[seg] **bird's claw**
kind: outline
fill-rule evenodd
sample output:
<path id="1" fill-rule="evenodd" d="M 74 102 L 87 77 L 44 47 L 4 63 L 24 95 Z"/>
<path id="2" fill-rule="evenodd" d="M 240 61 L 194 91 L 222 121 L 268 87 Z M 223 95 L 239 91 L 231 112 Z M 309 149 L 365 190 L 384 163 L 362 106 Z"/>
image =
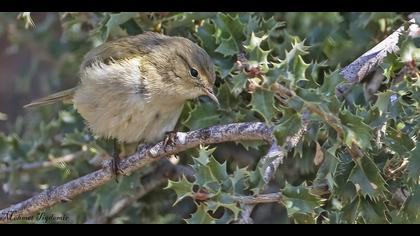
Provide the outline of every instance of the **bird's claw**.
<path id="1" fill-rule="evenodd" d="M 175 131 L 170 131 L 165 133 L 166 135 L 165 139 L 164 140 L 163 147 L 165 151 L 168 146 L 171 146 L 175 144 L 177 136 L 177 132 Z"/>
<path id="2" fill-rule="evenodd" d="M 120 163 L 120 158 L 117 154 L 116 156 L 114 156 L 111 162 L 112 171 L 115 177 L 116 184 L 117 183 L 119 183 L 118 178 L 119 175 L 124 175 L 124 173 L 120 167 L 119 165 Z"/>

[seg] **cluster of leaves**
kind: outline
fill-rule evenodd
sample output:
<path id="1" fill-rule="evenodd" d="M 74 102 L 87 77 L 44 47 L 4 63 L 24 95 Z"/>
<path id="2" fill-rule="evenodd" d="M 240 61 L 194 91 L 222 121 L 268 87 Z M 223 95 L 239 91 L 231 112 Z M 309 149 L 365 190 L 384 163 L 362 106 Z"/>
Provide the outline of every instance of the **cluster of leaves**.
<path id="1" fill-rule="evenodd" d="M 288 153 L 275 178 L 267 186 L 262 179 L 261 170 L 265 164 L 257 160 L 267 152 L 262 142 L 243 142 L 227 145 L 231 148 L 241 148 L 252 154 L 256 161 L 242 164 L 216 149 L 201 148 L 181 154 L 181 163 L 190 164 L 195 173 L 193 177 L 169 181 L 168 189 L 151 192 L 152 197 L 141 199 L 112 222 L 180 222 L 183 217 L 189 223 L 228 223 L 239 220 L 244 206 L 238 199 L 271 191 L 282 193 L 281 210 L 287 214 L 286 222 L 307 223 L 381 223 L 420 222 L 419 199 L 420 148 L 417 139 L 420 127 L 418 58 L 420 54 L 418 41 L 402 36 L 400 42 L 401 53 L 389 55 L 382 66 L 385 78 L 373 100 L 365 98 L 363 84 L 357 85 L 343 98 L 336 97 L 335 88 L 344 81 L 339 72 L 340 66 L 350 62 L 395 30 L 405 16 L 393 13 L 76 13 L 49 14 L 42 22 L 34 21 L 35 29 L 31 31 L 31 17 L 27 13 L 21 15 L 16 27 L 21 29 L 9 39 L 13 45 L 24 48 L 26 36 L 41 42 L 54 60 L 55 71 L 48 75 L 46 90 L 54 90 L 69 83 L 59 78 L 73 78 L 81 57 L 90 48 L 110 39 L 151 30 L 191 38 L 207 51 L 215 63 L 218 76 L 216 84 L 220 107 L 206 100 L 192 101 L 186 105 L 178 125 L 180 130 L 192 130 L 222 123 L 250 121 L 263 121 L 272 126 L 279 145 L 284 145 L 288 137 L 292 136 L 307 122 L 308 128 L 302 139 Z M 91 157 L 101 158 L 107 146 L 106 141 L 93 139 L 84 128 L 82 118 L 69 106 L 42 109 L 30 117 L 24 116 L 16 121 L 9 134 L 0 136 L 0 165 L 16 168 L 23 163 L 47 160 L 52 156 L 60 156 L 80 150 L 86 150 L 85 158 L 51 169 L 25 175 L 17 171 L 12 174 L 0 174 L 9 195 L 25 188 L 35 191 L 62 183 L 93 170 Z M 77 223 L 106 214 L 121 197 L 127 196 L 142 186 L 141 178 L 154 171 L 152 167 L 121 180 L 119 184 L 112 183 L 73 202 L 55 207 L 50 211 L 70 213 Z M 56 43 L 48 30 L 54 26 L 54 22 L 63 29 L 60 42 Z M 328 193 L 318 194 L 315 187 L 324 184 L 328 186 Z M 271 215 L 275 222 L 285 222 L 280 215 Z M 6 15 L 9 24 L 15 21 L 16 16 Z M 23 76 L 25 82 L 29 88 L 31 76 Z M 36 65 L 30 74 L 38 72 Z"/>

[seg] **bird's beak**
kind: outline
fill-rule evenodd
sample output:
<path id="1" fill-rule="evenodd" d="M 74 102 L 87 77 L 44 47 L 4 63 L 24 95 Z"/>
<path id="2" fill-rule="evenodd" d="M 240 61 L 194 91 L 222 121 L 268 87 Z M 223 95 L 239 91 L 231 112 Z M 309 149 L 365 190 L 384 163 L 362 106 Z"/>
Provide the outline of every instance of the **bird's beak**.
<path id="1" fill-rule="evenodd" d="M 205 91 L 207 96 L 215 102 L 218 104 L 216 105 L 220 105 L 220 104 L 217 98 L 214 93 L 212 88 L 205 88 L 204 91 Z"/>

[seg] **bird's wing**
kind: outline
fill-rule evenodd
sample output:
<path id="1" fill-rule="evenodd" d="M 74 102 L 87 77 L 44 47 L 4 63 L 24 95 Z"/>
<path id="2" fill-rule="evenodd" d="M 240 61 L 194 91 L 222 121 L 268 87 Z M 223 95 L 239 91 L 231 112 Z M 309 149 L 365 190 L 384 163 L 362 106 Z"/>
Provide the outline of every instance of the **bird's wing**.
<path id="1" fill-rule="evenodd" d="M 85 68 L 92 65 L 92 63 L 96 62 L 108 64 L 113 61 L 116 61 L 130 59 L 136 57 L 142 56 L 149 53 L 154 50 L 158 47 L 162 45 L 169 37 L 161 34 L 151 32 L 147 32 L 134 36 L 124 37 L 116 40 L 107 42 L 95 48 L 90 51 L 85 55 L 84 60 L 81 65 L 81 69 Z"/>

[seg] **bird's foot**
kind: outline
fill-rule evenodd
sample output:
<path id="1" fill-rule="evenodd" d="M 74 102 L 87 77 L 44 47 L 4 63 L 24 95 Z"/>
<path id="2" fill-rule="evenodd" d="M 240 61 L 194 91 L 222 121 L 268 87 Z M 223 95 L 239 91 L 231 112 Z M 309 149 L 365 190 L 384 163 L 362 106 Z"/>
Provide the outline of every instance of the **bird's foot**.
<path id="1" fill-rule="evenodd" d="M 165 133 L 166 135 L 165 139 L 164 140 L 163 147 L 166 152 L 167 147 L 170 146 L 174 145 L 176 141 L 177 137 L 177 131 L 170 131 Z"/>
<path id="2" fill-rule="evenodd" d="M 117 156 L 114 156 L 111 162 L 112 171 L 115 177 L 116 184 L 117 183 L 119 183 L 118 178 L 120 175 L 124 174 L 120 167 L 120 160 L 121 162 L 119 155 L 115 155 Z"/>

